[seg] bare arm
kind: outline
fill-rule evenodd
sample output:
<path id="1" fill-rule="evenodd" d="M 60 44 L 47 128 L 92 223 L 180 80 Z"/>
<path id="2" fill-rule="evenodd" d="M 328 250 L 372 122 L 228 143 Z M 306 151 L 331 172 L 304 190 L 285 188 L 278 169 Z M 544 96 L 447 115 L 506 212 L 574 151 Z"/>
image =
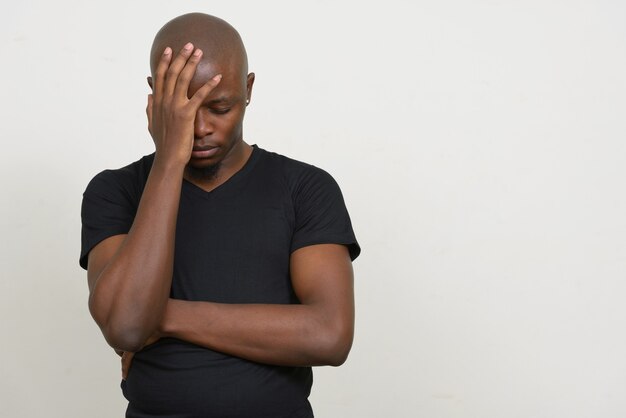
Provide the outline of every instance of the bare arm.
<path id="1" fill-rule="evenodd" d="M 291 259 L 291 272 L 293 287 L 302 304 L 296 305 L 225 304 L 205 302 L 193 302 L 169 299 L 161 327 L 162 335 L 174 337 L 224 353 L 267 364 L 295 366 L 341 365 L 347 357 L 352 343 L 354 328 L 354 305 L 352 264 L 346 247 L 341 245 L 325 244 L 301 248 L 293 253 Z"/>
<path id="2" fill-rule="evenodd" d="M 194 138 L 193 123 L 196 111 L 211 90 L 219 81 L 218 77 L 211 80 L 188 99 L 187 94 L 189 83 L 201 58 L 201 50 L 197 56 L 192 45 L 190 49 L 184 49 L 172 60 L 171 49 L 167 48 L 162 56 L 155 75 L 153 94 L 149 95 L 147 111 L 150 131 L 156 146 L 155 158 L 132 226 L 128 234 L 111 237 L 103 241 L 91 250 L 88 263 L 89 303 L 90 312 L 102 331 L 108 343 L 115 349 L 126 351 L 135 351 L 141 348 L 158 327 L 167 304 L 171 286 L 176 221 L 185 166 L 190 158 Z"/>

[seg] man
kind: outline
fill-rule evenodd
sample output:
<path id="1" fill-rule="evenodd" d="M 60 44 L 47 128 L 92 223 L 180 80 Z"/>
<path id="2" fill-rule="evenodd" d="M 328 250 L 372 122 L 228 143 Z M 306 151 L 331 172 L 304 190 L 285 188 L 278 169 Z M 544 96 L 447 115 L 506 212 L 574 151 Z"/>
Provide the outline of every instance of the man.
<path id="1" fill-rule="evenodd" d="M 256 76 L 248 72 L 246 53 L 238 32 L 223 20 L 209 15 L 194 13 L 175 18 L 158 31 L 152 47 L 147 112 L 148 126 L 156 151 L 121 169 L 103 171 L 92 180 L 83 195 L 81 265 L 88 270 L 89 309 L 108 343 L 123 356 L 124 369 L 123 392 L 129 402 L 126 417 L 313 417 L 308 398 L 312 382 L 311 366 L 343 364 L 351 348 L 354 324 L 353 278 L 351 262 L 360 253 L 340 191 L 333 179 L 320 169 L 247 144 L 243 139 L 243 120 Z"/>

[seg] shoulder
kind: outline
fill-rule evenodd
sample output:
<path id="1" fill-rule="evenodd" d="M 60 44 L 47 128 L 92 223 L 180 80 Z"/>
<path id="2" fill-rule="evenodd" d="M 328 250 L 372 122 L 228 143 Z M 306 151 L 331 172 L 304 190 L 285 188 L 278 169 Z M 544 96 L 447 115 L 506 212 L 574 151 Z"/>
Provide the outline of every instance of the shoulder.
<path id="1" fill-rule="evenodd" d="M 108 169 L 100 172 L 90 181 L 83 195 L 81 210 L 81 219 L 82 223 L 80 265 L 86 269 L 87 265 L 88 254 L 95 245 L 107 238 L 116 235 L 129 233 L 146 181 L 152 165 L 153 155 L 148 155 L 139 160 L 118 169 Z"/>
<path id="2" fill-rule="evenodd" d="M 335 180 L 327 171 L 314 165 L 301 161 L 273 152 L 265 150 L 259 148 L 264 165 L 270 167 L 277 172 L 293 194 L 298 194 L 304 188 L 319 186 L 337 188 L 338 186 Z"/>
<path id="3" fill-rule="evenodd" d="M 104 195 L 112 193 L 124 193 L 129 195 L 129 197 L 142 193 L 154 159 L 154 154 L 150 154 L 142 158 L 123 167 L 115 169 L 106 169 L 94 176 L 88 184 L 83 196 L 87 196 L 93 193 Z"/>

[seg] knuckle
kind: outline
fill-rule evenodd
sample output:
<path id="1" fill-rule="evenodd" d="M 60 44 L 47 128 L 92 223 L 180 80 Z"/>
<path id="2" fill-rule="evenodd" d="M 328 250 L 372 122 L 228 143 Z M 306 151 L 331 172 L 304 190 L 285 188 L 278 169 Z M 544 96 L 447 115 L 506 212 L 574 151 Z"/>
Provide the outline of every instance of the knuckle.
<path id="1" fill-rule="evenodd" d="M 178 80 L 182 85 L 183 87 L 189 84 L 189 83 L 191 79 L 190 73 L 189 75 L 188 72 L 184 72 L 179 75 Z"/>
<path id="2" fill-rule="evenodd" d="M 166 75 L 169 77 L 175 76 L 178 72 L 178 70 L 175 65 L 171 65 L 167 70 Z"/>

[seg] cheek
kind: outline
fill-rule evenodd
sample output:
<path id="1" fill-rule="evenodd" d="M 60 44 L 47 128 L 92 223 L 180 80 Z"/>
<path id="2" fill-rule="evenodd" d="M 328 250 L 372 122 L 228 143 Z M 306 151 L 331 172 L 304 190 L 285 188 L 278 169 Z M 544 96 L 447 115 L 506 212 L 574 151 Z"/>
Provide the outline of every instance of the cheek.
<path id="1" fill-rule="evenodd" d="M 224 119 L 221 124 L 221 127 L 226 137 L 235 137 L 241 134 L 243 121 L 243 113 L 238 111 L 238 114 L 228 115 L 228 117 L 224 117 Z"/>

